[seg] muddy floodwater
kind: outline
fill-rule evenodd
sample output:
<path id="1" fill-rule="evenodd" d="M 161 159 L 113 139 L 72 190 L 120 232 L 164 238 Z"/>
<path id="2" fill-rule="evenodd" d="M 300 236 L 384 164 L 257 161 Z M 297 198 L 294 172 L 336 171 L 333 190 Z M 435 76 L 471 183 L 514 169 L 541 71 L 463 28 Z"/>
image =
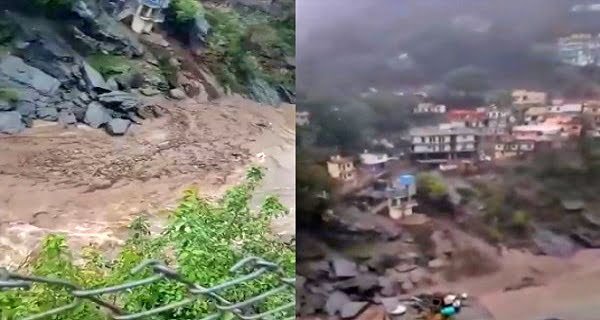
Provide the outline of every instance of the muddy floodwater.
<path id="1" fill-rule="evenodd" d="M 256 204 L 267 194 L 279 195 L 284 203 L 293 209 L 294 199 L 295 164 L 293 151 L 295 145 L 294 106 L 270 107 L 240 98 L 232 97 L 209 103 L 177 102 L 161 99 L 153 102 L 165 110 L 163 116 L 132 128 L 125 137 L 110 137 L 103 131 L 82 127 L 65 129 L 54 124 L 37 122 L 34 128 L 18 135 L 0 137 L 0 265 L 16 266 L 38 245 L 40 238 L 49 233 L 65 233 L 74 249 L 92 243 L 100 246 L 107 253 L 114 252 L 123 242 L 129 224 L 134 217 L 143 214 L 149 217 L 155 230 L 159 232 L 169 209 L 174 207 L 185 189 L 195 185 L 204 196 L 214 199 L 242 179 L 248 166 L 254 163 L 266 167 L 267 173 L 264 184 L 256 197 Z M 292 209 L 291 214 L 278 221 L 276 233 L 293 233 L 296 226 Z"/>

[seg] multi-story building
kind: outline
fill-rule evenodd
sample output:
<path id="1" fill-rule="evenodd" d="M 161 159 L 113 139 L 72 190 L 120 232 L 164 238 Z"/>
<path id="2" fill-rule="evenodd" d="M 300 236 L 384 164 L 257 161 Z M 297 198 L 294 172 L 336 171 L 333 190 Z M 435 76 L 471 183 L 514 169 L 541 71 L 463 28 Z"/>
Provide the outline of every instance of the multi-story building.
<path id="1" fill-rule="evenodd" d="M 481 108 L 480 110 L 486 113 L 487 117 L 487 126 L 484 131 L 485 135 L 497 136 L 506 134 L 511 125 L 516 122 L 516 118 L 512 114 L 510 110 L 501 109 L 495 106 L 491 106 L 487 108 Z"/>
<path id="2" fill-rule="evenodd" d="M 515 157 L 519 156 L 523 156 L 532 152 L 535 150 L 535 140 L 517 139 L 509 135 L 504 136 L 500 136 L 496 141 L 494 147 L 494 159 L 502 159 Z"/>
<path id="3" fill-rule="evenodd" d="M 576 66 L 598 65 L 600 61 L 600 38 L 589 34 L 574 34 L 567 37 L 559 38 L 557 45 L 559 59 L 564 63 Z"/>
<path id="4" fill-rule="evenodd" d="M 488 120 L 486 112 L 482 111 L 463 109 L 455 109 L 448 112 L 446 116 L 447 123 L 451 124 L 454 127 L 479 128 L 483 128 L 488 126 Z"/>
<path id="5" fill-rule="evenodd" d="M 522 90 L 514 90 L 512 93 L 513 103 L 517 106 L 525 106 L 540 105 L 545 106 L 547 102 L 547 95 L 545 92 L 541 92 Z"/>
<path id="6" fill-rule="evenodd" d="M 327 167 L 329 175 L 333 178 L 343 181 L 353 181 L 356 177 L 356 172 L 352 157 L 343 157 L 339 155 L 331 157 L 327 163 Z"/>
<path id="7" fill-rule="evenodd" d="M 413 113 L 419 114 L 428 113 L 436 113 L 441 114 L 446 113 L 447 109 L 445 105 L 424 102 L 419 104 L 413 108 Z"/>
<path id="8" fill-rule="evenodd" d="M 477 155 L 479 138 L 479 133 L 474 128 L 460 127 L 456 127 L 449 125 L 434 126 L 414 128 L 410 130 L 411 142 L 412 142 L 411 151 L 412 158 L 418 162 L 423 163 L 443 163 L 453 159 L 469 159 L 473 158 Z"/>
<path id="9" fill-rule="evenodd" d="M 134 32 L 139 33 L 150 33 L 156 23 L 160 23 L 164 22 L 165 16 L 163 10 L 169 7 L 170 0 L 124 0 L 121 5 L 119 16 L 118 15 L 119 20 L 131 20 L 131 27 Z"/>

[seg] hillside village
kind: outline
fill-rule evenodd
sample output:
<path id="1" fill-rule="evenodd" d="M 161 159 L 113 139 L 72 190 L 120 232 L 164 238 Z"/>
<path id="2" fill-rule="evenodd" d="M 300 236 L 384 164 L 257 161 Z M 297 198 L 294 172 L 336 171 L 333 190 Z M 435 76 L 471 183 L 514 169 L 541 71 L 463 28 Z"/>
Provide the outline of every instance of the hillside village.
<path id="1" fill-rule="evenodd" d="M 330 154 L 329 159 L 320 164 L 326 171 L 333 186 L 330 193 L 318 193 L 316 197 L 332 199 L 330 208 L 322 217 L 330 233 L 343 234 L 343 240 L 331 240 L 346 258 L 318 258 L 300 266 L 308 280 L 300 299 L 302 315 L 320 311 L 331 314 L 366 315 L 382 303 L 389 317 L 399 305 L 397 295 L 407 295 L 440 282 L 440 277 L 474 276 L 493 272 L 493 259 L 457 240 L 465 236 L 462 231 L 495 245 L 523 247 L 542 255 L 567 255 L 582 247 L 600 248 L 600 235 L 597 231 L 598 219 L 592 205 L 577 196 L 577 188 L 565 191 L 563 179 L 555 203 L 540 205 L 536 187 L 529 191 L 523 184 L 536 180 L 543 185 L 543 180 L 524 174 L 515 177 L 511 170 L 521 167 L 528 168 L 542 167 L 540 160 L 550 154 L 577 154 L 584 143 L 600 139 L 600 101 L 585 100 L 577 101 L 549 97 L 549 93 L 524 90 L 512 90 L 510 105 L 500 106 L 494 105 L 454 108 L 430 101 L 422 93 L 411 111 L 414 116 L 425 115 L 441 120 L 435 124 L 409 128 L 400 139 L 382 138 L 372 141 L 367 150 L 354 154 Z M 312 124 L 309 111 L 298 111 L 296 124 L 306 128 Z M 327 290 L 332 296 L 321 305 L 314 300 L 320 290 Z M 535 285 L 535 277 L 525 276 L 519 286 Z M 311 256 L 318 257 L 317 250 L 307 250 Z M 396 262 L 401 264 L 385 270 Z M 331 281 L 330 289 L 323 287 Z"/>

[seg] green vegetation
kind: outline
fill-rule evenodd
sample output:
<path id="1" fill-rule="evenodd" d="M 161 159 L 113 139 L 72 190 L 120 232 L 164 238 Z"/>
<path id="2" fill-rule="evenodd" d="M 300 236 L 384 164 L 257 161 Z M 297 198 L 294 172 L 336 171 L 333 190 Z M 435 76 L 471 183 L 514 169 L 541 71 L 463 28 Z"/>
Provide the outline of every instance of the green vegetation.
<path id="1" fill-rule="evenodd" d="M 128 57 L 116 55 L 95 54 L 91 56 L 87 57 L 87 62 L 95 69 L 99 72 L 106 78 L 112 76 L 123 74 L 128 72 L 133 68 L 133 63 Z"/>
<path id="2" fill-rule="evenodd" d="M 294 55 L 295 45 L 294 41 L 295 27 L 286 21 L 273 20 L 273 18 L 267 18 L 265 14 L 256 12 L 242 15 L 234 10 L 212 9 L 206 11 L 206 18 L 211 26 L 212 30 L 208 38 L 208 51 L 206 55 L 209 65 L 222 84 L 230 88 L 233 92 L 247 93 L 247 86 L 254 79 L 262 79 L 273 85 L 281 84 L 293 88 L 295 81 L 295 74 L 279 67 L 281 60 Z"/>
<path id="3" fill-rule="evenodd" d="M 429 173 L 421 173 L 417 175 L 417 180 L 418 192 L 428 198 L 432 200 L 440 200 L 448 195 L 448 191 L 447 187 L 441 178 L 433 174 Z"/>
<path id="4" fill-rule="evenodd" d="M 19 100 L 19 97 L 18 92 L 14 91 L 16 90 L 5 88 L 0 88 L 0 100 L 2 101 L 11 102 L 15 102 Z"/>
<path id="5" fill-rule="evenodd" d="M 253 212 L 248 208 L 251 195 L 263 177 L 263 171 L 253 167 L 248 173 L 245 182 L 231 189 L 216 204 L 201 198 L 194 189 L 186 192 L 177 209 L 173 211 L 165 232 L 155 238 L 150 235 L 147 222 L 142 218 L 135 220 L 130 227 L 131 235 L 117 258 L 107 261 L 96 248 L 88 248 L 83 255 L 84 264 L 74 264 L 64 237 L 53 235 L 45 239 L 41 252 L 35 259 L 28 270 L 22 270 L 41 276 L 51 276 L 75 282 L 86 288 L 119 284 L 125 281 L 147 277 L 148 273 L 132 275 L 129 270 L 144 260 L 150 258 L 162 260 L 173 266 L 177 264 L 177 269 L 186 279 L 204 286 L 212 286 L 230 279 L 229 268 L 242 258 L 248 256 L 258 256 L 280 264 L 288 275 L 293 275 L 295 266 L 295 253 L 293 248 L 269 238 L 269 221 L 286 210 L 275 197 L 267 197 L 260 212 Z M 58 290 L 37 284 L 31 291 L 8 291 L 0 293 L 0 303 L 2 307 L 2 319 L 13 319 L 68 303 L 70 299 L 64 290 Z M 145 310 L 183 299 L 186 291 L 181 285 L 167 282 L 160 282 L 134 289 L 126 294 L 106 294 L 105 299 L 115 302 L 130 312 Z M 269 275 L 250 281 L 234 290 L 226 290 L 223 296 L 232 301 L 240 301 L 267 291 L 276 285 L 276 277 Z M 172 319 L 198 319 L 215 310 L 207 301 L 200 299 L 196 303 L 150 318 L 155 320 Z M 77 308 L 52 318 L 56 320 L 93 320 L 106 318 L 93 305 L 85 303 Z M 262 310 L 269 310 L 293 299 L 291 293 L 272 296 L 261 306 Z M 284 318 L 281 314 L 274 318 Z"/>
<path id="6" fill-rule="evenodd" d="M 73 6 L 76 1 L 74 0 L 32 0 L 32 3 L 35 9 L 39 9 L 43 10 L 43 13 L 48 14 L 58 14 L 63 12 L 69 9 Z"/>
<path id="7" fill-rule="evenodd" d="M 196 16 L 204 11 L 202 6 L 199 1 L 195 0 L 173 0 L 170 5 L 170 9 L 174 12 L 175 18 L 176 23 L 182 25 L 187 24 L 193 21 L 196 17 Z"/>

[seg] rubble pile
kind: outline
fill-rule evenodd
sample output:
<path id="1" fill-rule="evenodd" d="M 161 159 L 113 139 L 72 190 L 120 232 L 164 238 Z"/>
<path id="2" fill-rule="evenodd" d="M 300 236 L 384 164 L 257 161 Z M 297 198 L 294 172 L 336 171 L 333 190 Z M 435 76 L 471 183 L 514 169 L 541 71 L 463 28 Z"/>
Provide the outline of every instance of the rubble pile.
<path id="1" fill-rule="evenodd" d="M 405 313 L 402 301 L 406 300 L 410 294 L 420 287 L 425 287 L 435 284 L 436 280 L 430 268 L 423 265 L 419 254 L 412 252 L 399 256 L 383 256 L 372 258 L 362 263 L 357 263 L 340 257 L 329 260 L 311 261 L 300 266 L 297 284 L 297 311 L 299 315 L 304 316 L 319 314 L 326 314 L 330 316 L 339 316 L 343 319 L 353 319 L 365 313 L 393 317 Z"/>

